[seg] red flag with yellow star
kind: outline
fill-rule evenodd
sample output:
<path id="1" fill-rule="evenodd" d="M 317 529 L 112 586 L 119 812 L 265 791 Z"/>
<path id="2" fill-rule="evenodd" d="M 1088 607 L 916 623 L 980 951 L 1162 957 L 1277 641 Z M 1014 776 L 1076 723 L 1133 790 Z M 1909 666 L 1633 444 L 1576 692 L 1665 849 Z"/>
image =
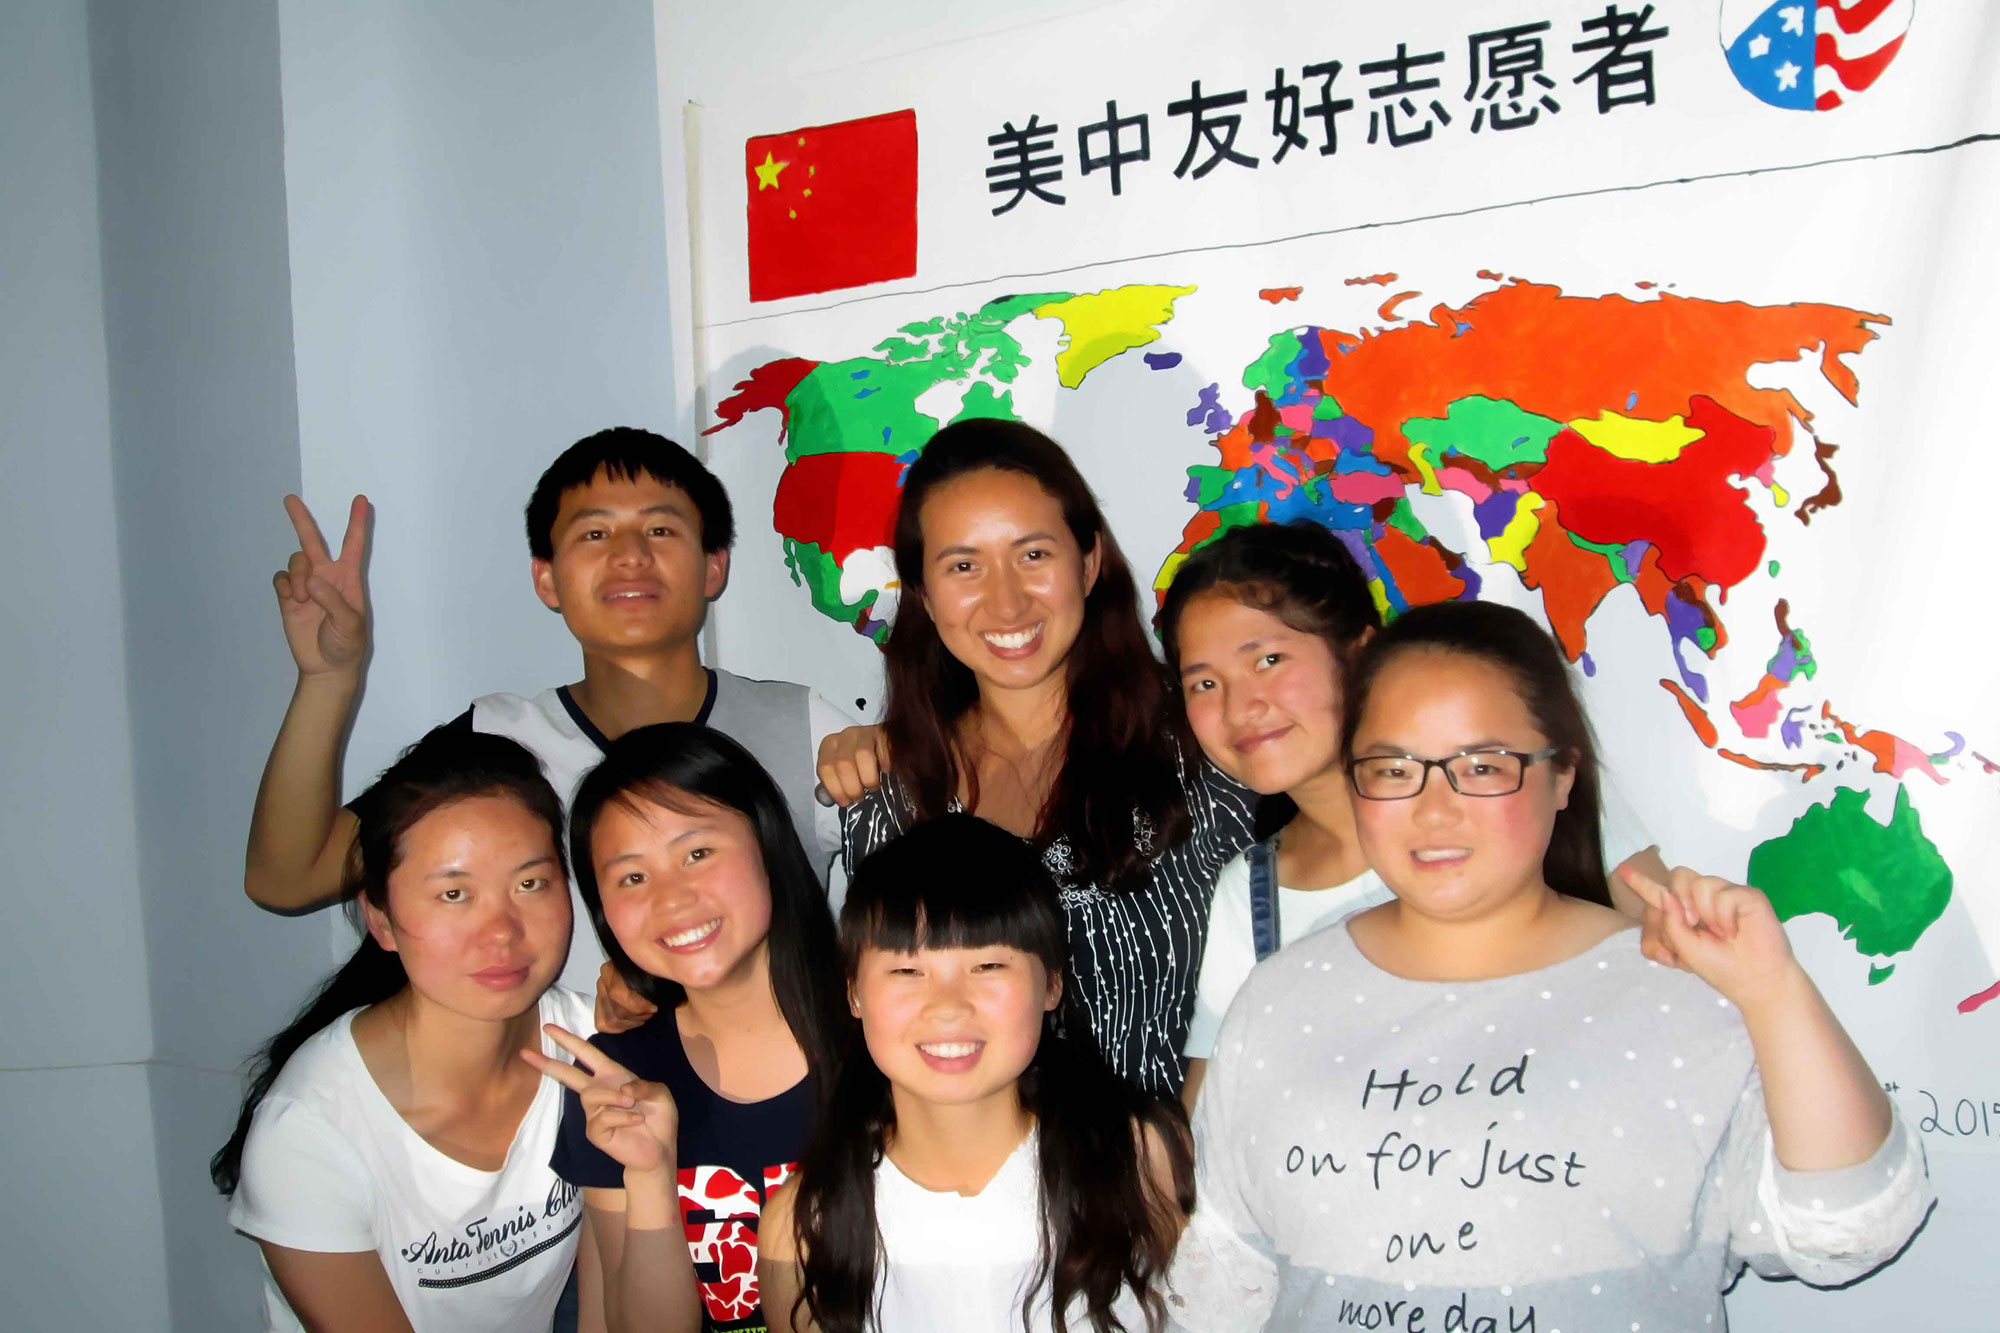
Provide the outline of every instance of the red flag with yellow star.
<path id="1" fill-rule="evenodd" d="M 749 299 L 767 301 L 914 276 L 916 269 L 917 221 L 917 136 L 915 111 L 906 110 L 746 140 Z"/>

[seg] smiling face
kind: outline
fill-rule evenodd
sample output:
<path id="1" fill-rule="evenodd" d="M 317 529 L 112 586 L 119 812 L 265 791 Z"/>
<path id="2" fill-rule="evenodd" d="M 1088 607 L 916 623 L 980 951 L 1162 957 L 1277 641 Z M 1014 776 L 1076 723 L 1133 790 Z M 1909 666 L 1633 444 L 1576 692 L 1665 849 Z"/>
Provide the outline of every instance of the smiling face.
<path id="1" fill-rule="evenodd" d="M 1550 760 L 1528 766 L 1519 792 L 1499 797 L 1461 797 L 1435 768 L 1417 797 L 1390 801 L 1355 798 L 1353 805 L 1358 836 L 1367 859 L 1406 906 L 1429 918 L 1474 920 L 1527 894 L 1544 892 L 1542 865 L 1558 811 L 1566 805 L 1574 776 L 1572 770 Z M 1532 754 L 1548 745 L 1509 673 L 1496 665 L 1463 654 L 1417 649 L 1398 654 L 1381 669 L 1357 724 L 1352 756 L 1401 755 L 1438 759 L 1472 749 L 1503 749 Z"/>
<path id="2" fill-rule="evenodd" d="M 599 814 L 589 840 L 604 916 L 620 944 L 639 969 L 695 992 L 751 977 L 768 967 L 767 939 L 772 913 L 770 887 L 751 821 L 736 810 L 687 796 L 675 803 L 688 806 L 680 811 L 639 797 L 610 801 Z"/>
<path id="3" fill-rule="evenodd" d="M 1190 599 L 1178 622 L 1177 634 L 1183 696 L 1190 723 L 1205 754 L 1226 774 L 1263 795 L 1289 791 L 1339 768 L 1341 707 L 1340 666 L 1327 642 L 1318 635 L 1295 630 L 1273 614 L 1219 589 Z"/>
<path id="4" fill-rule="evenodd" d="M 572 903 L 551 828 L 514 799 L 498 796 L 469 797 L 437 808 L 416 821 L 398 840 L 398 861 L 387 877 L 387 912 L 363 901 L 365 924 L 380 946 L 398 954 L 414 992 L 423 999 L 466 1017 L 499 1021 L 515 1017 L 534 1005 L 562 968 L 570 939 Z"/>
<path id="5" fill-rule="evenodd" d="M 544 604 L 561 613 L 572 635 L 588 650 L 610 653 L 653 650 L 690 642 L 701 626 L 707 602 L 720 594 L 727 577 L 728 551 L 703 552 L 700 518 L 686 492 L 646 475 L 618 479 L 601 470 L 587 483 L 562 494 L 551 532 L 552 559 L 532 561 L 536 591 Z"/>
<path id="6" fill-rule="evenodd" d="M 850 991 L 850 1006 L 860 1022 L 871 1057 L 898 1093 L 935 1105 L 965 1105 L 998 1095 L 1013 1095 L 1014 1086 L 1038 1049 L 1044 1016 L 1061 998 L 1061 982 L 1033 954 L 999 944 L 972 948 L 927 949 L 905 954 L 871 947 L 862 951 Z"/>
<path id="7" fill-rule="evenodd" d="M 920 520 L 923 539 L 924 603 L 948 652 L 972 671 L 983 689 L 1029 689 L 1043 684 L 1061 668 L 1082 626 L 1085 600 L 1097 577 L 1098 551 L 1081 551 L 1065 520 L 1060 503 L 1029 475 L 985 468 L 941 484 L 924 499 Z"/>

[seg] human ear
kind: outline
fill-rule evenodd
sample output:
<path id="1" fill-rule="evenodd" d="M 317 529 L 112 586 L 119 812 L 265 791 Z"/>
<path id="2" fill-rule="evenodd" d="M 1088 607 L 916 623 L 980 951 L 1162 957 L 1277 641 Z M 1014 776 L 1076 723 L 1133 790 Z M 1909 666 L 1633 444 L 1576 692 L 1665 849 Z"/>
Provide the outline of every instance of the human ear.
<path id="1" fill-rule="evenodd" d="M 385 952 L 394 953 L 398 951 L 390 919 L 385 911 L 377 907 L 364 896 L 359 900 L 365 926 L 369 934 Z"/>
<path id="2" fill-rule="evenodd" d="M 716 551 L 704 553 L 704 599 L 712 601 L 719 597 L 727 585 L 730 563 L 730 553 L 727 547 Z"/>
<path id="3" fill-rule="evenodd" d="M 554 580 L 552 561 L 537 557 L 531 560 L 532 579 L 535 592 L 539 600 L 550 610 L 560 612 L 561 608 Z"/>
<path id="4" fill-rule="evenodd" d="M 1557 769 L 1555 792 L 1557 809 L 1567 809 L 1570 795 L 1574 785 L 1576 774 L 1576 769 L 1568 764 Z"/>
<path id="5" fill-rule="evenodd" d="M 1101 567 L 1103 535 L 1100 534 L 1085 557 L 1083 588 L 1086 596 L 1093 590 Z"/>
<path id="6" fill-rule="evenodd" d="M 1047 983 L 1044 1007 L 1045 1012 L 1053 1012 L 1057 1007 L 1063 993 L 1064 986 L 1063 975 L 1059 970 L 1049 974 Z"/>
<path id="7" fill-rule="evenodd" d="M 858 1020 L 862 1017 L 861 1008 L 857 990 L 852 982 L 847 986 L 847 997 L 851 1015 Z"/>

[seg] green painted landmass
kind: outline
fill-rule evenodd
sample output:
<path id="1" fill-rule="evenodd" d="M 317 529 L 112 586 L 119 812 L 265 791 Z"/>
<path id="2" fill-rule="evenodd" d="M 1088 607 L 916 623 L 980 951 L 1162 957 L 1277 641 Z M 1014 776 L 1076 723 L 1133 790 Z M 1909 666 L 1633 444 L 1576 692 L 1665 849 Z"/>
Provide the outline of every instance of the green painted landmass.
<path id="1" fill-rule="evenodd" d="M 1630 583 L 1637 577 L 1626 561 L 1626 544 L 1593 542 L 1565 529 L 1565 534 L 1574 546 L 1597 553 L 1605 558 L 1615 578 L 1622 583 Z"/>
<path id="2" fill-rule="evenodd" d="M 1245 387 L 1254 391 L 1261 390 L 1274 401 L 1285 399 L 1288 387 L 1295 382 L 1290 370 L 1301 359 L 1303 347 L 1298 330 L 1286 330 L 1270 336 L 1265 352 L 1247 367 L 1243 380 Z"/>
<path id="3" fill-rule="evenodd" d="M 1393 527 L 1414 541 L 1422 542 L 1432 535 L 1416 516 L 1407 496 L 1397 498 L 1386 523 L 1389 527 Z"/>
<path id="4" fill-rule="evenodd" d="M 1867 791 L 1854 788 L 1840 788 L 1830 803 L 1806 810 L 1785 834 L 1760 844 L 1749 858 L 1748 881 L 1766 893 L 1782 920 L 1815 913 L 1830 915 L 1860 954 L 1878 959 L 1910 949 L 1926 929 L 1940 918 L 1951 895 L 1954 874 L 1925 834 L 1906 790 L 1898 787 L 1890 822 L 1879 824 L 1866 812 Z"/>
<path id="5" fill-rule="evenodd" d="M 875 347 L 876 355 L 819 364 L 787 395 L 787 455 L 789 460 L 826 452 L 876 451 L 899 455 L 921 448 L 944 423 L 916 408 L 917 399 L 938 384 L 971 380 L 957 416 L 1014 418 L 1009 388 L 1031 361 L 1019 341 L 1005 330 L 1008 322 L 1039 308 L 1059 308 L 1070 294 L 1045 292 L 1000 298 L 975 311 L 908 324 Z"/>
<path id="6" fill-rule="evenodd" d="M 851 624 L 858 622 L 872 596 L 852 606 L 842 603 L 840 592 L 841 571 L 838 561 L 816 544 L 785 538 L 784 543 L 786 562 L 793 575 L 794 582 L 807 590 L 814 608 L 837 622 Z"/>
<path id="7" fill-rule="evenodd" d="M 1563 428 L 1560 422 L 1526 411 L 1511 401 L 1473 395 L 1451 401 L 1444 418 L 1412 418 L 1403 423 L 1402 433 L 1407 442 L 1431 444 L 1433 456 L 1440 459 L 1453 452 L 1477 460 L 1496 473 L 1516 464 L 1545 463 L 1548 441 Z"/>

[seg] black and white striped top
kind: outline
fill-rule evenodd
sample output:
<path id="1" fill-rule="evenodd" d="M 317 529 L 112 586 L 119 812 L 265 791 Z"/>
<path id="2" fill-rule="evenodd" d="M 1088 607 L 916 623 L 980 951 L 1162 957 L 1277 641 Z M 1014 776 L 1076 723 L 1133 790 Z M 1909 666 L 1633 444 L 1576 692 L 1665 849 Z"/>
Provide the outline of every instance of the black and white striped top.
<path id="1" fill-rule="evenodd" d="M 1067 923 L 1072 958 L 1070 980 L 1089 1015 L 1094 1037 L 1114 1070 L 1150 1092 L 1177 1096 L 1186 1074 L 1182 1047 L 1190 1022 L 1215 881 L 1220 868 L 1251 842 L 1256 796 L 1202 761 L 1193 772 L 1183 765 L 1180 778 L 1192 825 L 1189 837 L 1154 858 L 1145 888 L 1117 893 L 1074 881 L 1071 848 L 1063 838 L 1044 849 L 1044 862 L 1058 886 Z M 843 851 L 850 873 L 866 856 L 907 830 L 915 818 L 891 779 L 843 814 Z"/>

